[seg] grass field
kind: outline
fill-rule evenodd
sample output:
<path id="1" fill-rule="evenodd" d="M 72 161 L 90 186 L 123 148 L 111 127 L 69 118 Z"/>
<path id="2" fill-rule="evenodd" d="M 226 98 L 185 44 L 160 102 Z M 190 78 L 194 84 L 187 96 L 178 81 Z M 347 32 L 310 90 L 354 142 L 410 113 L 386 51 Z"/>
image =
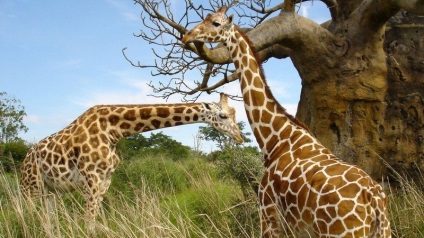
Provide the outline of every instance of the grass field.
<path id="1" fill-rule="evenodd" d="M 243 192 L 240 183 L 222 173 L 220 167 L 201 158 L 192 158 L 176 162 L 161 156 L 149 156 L 144 158 L 123 162 L 114 175 L 113 182 L 104 205 L 103 213 L 97 220 L 97 237 L 259 237 L 259 219 L 255 194 Z M 85 226 L 87 222 L 83 218 L 82 198 L 77 193 L 67 194 L 61 199 L 53 199 L 52 209 L 46 209 L 44 204 L 30 202 L 23 200 L 18 188 L 18 175 L 0 173 L 0 237 L 90 237 Z M 424 193 L 411 183 L 404 182 L 398 189 L 388 189 L 389 207 L 394 237 L 424 237 Z"/>

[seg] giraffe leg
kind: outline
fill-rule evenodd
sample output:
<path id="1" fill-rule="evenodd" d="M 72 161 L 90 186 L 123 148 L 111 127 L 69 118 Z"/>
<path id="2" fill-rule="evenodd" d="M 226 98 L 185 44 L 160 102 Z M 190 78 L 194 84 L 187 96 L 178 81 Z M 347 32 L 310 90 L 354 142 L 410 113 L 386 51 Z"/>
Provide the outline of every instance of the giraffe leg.
<path id="1" fill-rule="evenodd" d="M 264 188 L 259 190 L 260 208 L 261 227 L 261 231 L 262 237 L 284 237 L 288 236 L 288 234 L 285 227 L 286 227 L 282 212 L 277 204 L 276 197 L 269 187 Z"/>
<path id="2" fill-rule="evenodd" d="M 85 204 L 84 203 L 85 216 L 87 223 L 87 229 L 89 234 L 95 236 L 96 234 L 96 217 L 98 213 L 99 199 L 99 181 L 98 177 L 90 174 L 88 176 L 85 172 L 81 172 L 82 177 L 86 178 L 80 183 L 82 188 L 81 192 L 84 198 Z"/>
<path id="3" fill-rule="evenodd" d="M 37 161 L 37 157 L 31 152 L 25 159 L 21 168 L 21 188 L 22 194 L 25 198 L 34 200 L 42 198 L 44 194 L 46 194 L 44 182 L 41 175 L 41 170 Z"/>

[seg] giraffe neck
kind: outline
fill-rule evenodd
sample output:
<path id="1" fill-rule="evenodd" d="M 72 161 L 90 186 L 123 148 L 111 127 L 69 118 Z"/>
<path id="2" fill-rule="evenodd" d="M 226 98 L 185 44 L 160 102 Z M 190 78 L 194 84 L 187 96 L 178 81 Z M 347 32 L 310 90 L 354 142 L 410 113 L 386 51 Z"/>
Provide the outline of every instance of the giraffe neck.
<path id="1" fill-rule="evenodd" d="M 226 40 L 226 45 L 233 59 L 238 74 L 246 112 L 248 119 L 255 137 L 264 155 L 265 160 L 269 160 L 294 149 L 290 146 L 295 142 L 294 140 L 306 134 L 309 139 L 315 139 L 307 130 L 305 126 L 292 116 L 286 113 L 286 111 L 277 101 L 272 94 L 267 84 L 260 64 L 257 59 L 255 52 L 248 39 L 237 26 L 233 25 L 230 31 L 229 37 Z M 280 146 L 285 144 L 289 146 Z"/>
<path id="2" fill-rule="evenodd" d="M 163 105 L 159 104 L 153 105 L 100 105 L 92 107 L 77 119 L 75 125 L 85 125 L 75 127 L 74 134 L 79 134 L 78 130 L 88 130 L 88 134 L 95 135 L 102 133 L 107 135 L 110 142 L 113 144 L 117 143 L 120 139 L 139 133 L 162 128 L 208 121 L 208 116 L 203 112 L 205 111 L 201 103 L 186 103 L 182 104 L 169 104 Z"/>

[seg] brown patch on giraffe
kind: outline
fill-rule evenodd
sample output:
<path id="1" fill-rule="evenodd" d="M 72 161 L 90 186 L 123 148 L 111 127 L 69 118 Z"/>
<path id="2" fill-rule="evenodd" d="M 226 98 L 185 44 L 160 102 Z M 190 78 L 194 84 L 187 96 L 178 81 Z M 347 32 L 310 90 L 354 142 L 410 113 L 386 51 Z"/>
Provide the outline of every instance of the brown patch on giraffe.
<path id="1" fill-rule="evenodd" d="M 235 60 L 234 63 L 235 67 L 238 68 L 239 68 L 240 64 L 239 60 Z"/>
<path id="2" fill-rule="evenodd" d="M 98 168 L 101 168 L 99 169 L 104 170 L 108 167 L 106 162 L 104 161 L 103 161 L 99 163 Z"/>
<path id="3" fill-rule="evenodd" d="M 254 109 L 250 112 L 252 113 L 252 118 L 254 122 L 259 122 L 260 120 L 260 110 L 256 109 Z"/>
<path id="4" fill-rule="evenodd" d="M 141 110 L 140 108 L 139 115 L 140 113 L 140 118 L 143 120 L 149 119 L 151 115 L 152 108 L 142 108 Z"/>
<path id="5" fill-rule="evenodd" d="M 278 158 L 284 154 L 285 152 L 289 151 L 290 147 L 290 146 L 286 141 L 285 143 L 281 143 L 275 148 L 270 156 L 272 158 Z M 282 166 L 287 166 L 286 162 L 290 162 L 290 159 L 286 159 L 286 160 L 282 157 L 279 162 L 278 165 L 278 169 L 283 169 L 285 168 L 283 167 L 280 168 L 280 164 Z"/>
<path id="6" fill-rule="evenodd" d="M 332 223 L 329 227 L 329 229 L 331 232 L 331 234 L 337 234 L 341 235 L 345 230 L 343 222 L 340 220 L 338 219 Z"/>
<path id="7" fill-rule="evenodd" d="M 136 120 L 136 113 L 134 109 L 131 109 L 127 111 L 123 116 L 125 120 L 134 121 Z"/>
<path id="8" fill-rule="evenodd" d="M 178 122 L 175 122 L 175 126 L 183 125 L 184 123 L 180 121 L 176 121 Z"/>
<path id="9" fill-rule="evenodd" d="M 135 131 L 138 132 L 143 128 L 145 124 L 141 122 L 140 122 L 136 124 L 134 128 Z"/>
<path id="10" fill-rule="evenodd" d="M 370 181 L 366 178 L 368 177 L 361 177 L 363 178 L 359 179 L 358 184 L 364 187 L 370 187 L 371 183 L 370 185 Z"/>
<path id="11" fill-rule="evenodd" d="M 248 46 L 245 41 L 241 41 L 239 44 L 239 48 L 241 53 L 244 55 L 247 53 L 247 49 L 246 49 Z"/>
<path id="12" fill-rule="evenodd" d="M 82 152 L 85 153 L 89 152 L 90 151 L 90 147 L 86 144 L 83 144 L 82 147 Z"/>
<path id="13" fill-rule="evenodd" d="M 349 170 L 349 166 L 342 164 L 337 164 L 339 163 L 335 164 L 334 164 L 327 167 L 326 172 L 329 176 L 333 177 L 336 176 L 341 175 L 347 170 Z"/>
<path id="14" fill-rule="evenodd" d="M 120 119 L 119 116 L 113 114 L 109 116 L 108 119 L 109 123 L 113 126 L 116 126 L 118 123 Z"/>
<path id="15" fill-rule="evenodd" d="M 87 171 L 92 172 L 90 171 L 94 171 L 95 166 L 92 164 L 91 164 L 87 166 Z"/>
<path id="16" fill-rule="evenodd" d="M 190 114 L 194 111 L 190 108 L 188 108 L 186 112 L 188 114 Z"/>
<path id="17" fill-rule="evenodd" d="M 103 132 L 104 131 L 107 129 L 107 122 L 106 118 L 102 117 L 100 118 L 99 119 L 100 128 Z"/>
<path id="18" fill-rule="evenodd" d="M 241 59 L 241 61 L 242 65 L 247 66 L 248 60 L 248 58 L 245 54 Z M 245 75 L 247 72 L 251 72 L 250 71 L 247 67 L 245 70 Z M 249 80 L 251 77 L 247 76 L 246 76 Z"/>
<path id="19" fill-rule="evenodd" d="M 99 118 L 98 117 L 96 114 L 93 114 L 84 121 L 84 126 L 87 128 L 95 121 Z"/>
<path id="20" fill-rule="evenodd" d="M 108 150 L 110 149 L 105 146 L 102 146 L 100 149 L 101 154 L 103 158 L 107 158 L 108 155 L 110 151 Z"/>
<path id="21" fill-rule="evenodd" d="M 102 108 L 98 109 L 98 114 L 103 115 L 108 115 L 109 114 L 109 110 L 105 108 Z"/>
<path id="22" fill-rule="evenodd" d="M 173 125 L 168 121 L 167 120 L 164 124 L 164 127 L 170 127 Z"/>
<path id="23" fill-rule="evenodd" d="M 90 138 L 89 142 L 93 149 L 94 147 L 95 149 L 99 146 L 100 142 L 98 137 L 94 137 Z"/>
<path id="24" fill-rule="evenodd" d="M 249 66 L 251 70 L 255 71 L 259 69 L 258 65 L 255 59 L 254 58 L 250 58 L 249 61 Z M 274 98 L 272 97 L 267 97 L 270 98 Z"/>
<path id="25" fill-rule="evenodd" d="M 66 173 L 65 173 L 68 169 L 63 166 L 59 166 L 59 170 L 62 175 L 62 176 L 66 176 Z M 63 178 L 62 179 L 63 181 Z"/>
<path id="26" fill-rule="evenodd" d="M 269 139 L 266 145 L 266 150 L 270 152 L 272 150 L 273 150 L 276 144 L 277 141 L 278 143 L 278 137 L 277 135 L 273 135 L 270 140 Z M 271 132 L 271 128 L 270 130 L 268 127 L 265 127 L 269 129 L 269 133 Z M 268 134 L 266 137 L 263 138 L 266 138 L 270 135 Z"/>
<path id="27" fill-rule="evenodd" d="M 131 136 L 133 134 L 131 132 L 125 131 L 123 133 L 122 131 L 122 136 L 125 137 Z"/>
<path id="28" fill-rule="evenodd" d="M 326 206 L 325 209 L 326 213 L 331 217 L 333 217 L 333 218 L 338 216 L 336 207 L 332 205 L 333 206 Z"/>
<path id="29" fill-rule="evenodd" d="M 194 110 L 198 112 L 199 112 L 203 111 L 203 107 L 199 106 L 197 106 L 193 107 Z"/>
<path id="30" fill-rule="evenodd" d="M 92 124 L 88 130 L 90 134 L 96 134 L 100 131 L 99 130 L 97 123 L 96 124 Z"/>
<path id="31" fill-rule="evenodd" d="M 152 126 L 155 126 L 153 127 L 157 129 L 160 128 L 161 122 L 161 121 L 155 119 L 151 121 Z"/>
<path id="32" fill-rule="evenodd" d="M 143 132 L 149 131 L 153 129 L 152 128 L 148 126 L 145 126 L 142 131 Z"/>
<path id="33" fill-rule="evenodd" d="M 257 143 L 258 143 L 260 148 L 263 148 L 264 144 L 263 140 L 258 138 L 262 138 L 260 136 L 260 131 L 259 133 L 258 128 L 255 128 L 253 131 L 255 138 L 257 138 Z"/>
<path id="34" fill-rule="evenodd" d="M 193 121 L 198 121 L 199 119 L 198 115 L 194 114 L 196 115 L 193 115 Z M 189 121 L 188 119 L 187 121 Z"/>
<path id="35" fill-rule="evenodd" d="M 129 130 L 127 129 L 131 128 L 131 124 L 130 124 L 126 122 L 122 122 L 120 126 L 120 128 L 124 130 Z"/>
<path id="36" fill-rule="evenodd" d="M 235 47 L 235 51 L 234 49 L 231 53 L 231 56 L 234 60 L 237 56 L 238 47 Z M 238 61 L 237 59 L 236 61 Z"/>
<path id="37" fill-rule="evenodd" d="M 157 108 L 156 107 L 156 112 L 158 117 L 165 118 L 169 117 L 170 113 L 169 109 L 165 108 L 159 108 L 161 107 Z"/>
<path id="38" fill-rule="evenodd" d="M 190 117 L 189 116 L 185 116 L 185 121 L 189 122 L 190 121 Z"/>
<path id="39" fill-rule="evenodd" d="M 185 108 L 186 107 L 175 107 L 174 110 L 175 115 L 176 114 L 180 114 L 184 112 Z"/>
<path id="40" fill-rule="evenodd" d="M 251 84 L 252 82 L 252 72 L 248 69 L 246 69 L 244 73 L 244 78 L 246 82 L 247 86 Z"/>
<path id="41" fill-rule="evenodd" d="M 182 116 L 173 116 L 172 120 L 177 121 L 175 122 L 180 122 L 182 118 L 180 117 Z"/>
<path id="42" fill-rule="evenodd" d="M 264 86 L 263 82 L 262 81 L 259 77 L 260 76 L 256 76 L 253 80 L 253 85 L 257 88 L 263 88 Z"/>
<path id="43" fill-rule="evenodd" d="M 99 135 L 100 139 L 102 143 L 107 144 L 108 142 L 108 137 L 104 134 L 103 133 Z"/>
<path id="44" fill-rule="evenodd" d="M 254 89 L 250 90 L 251 95 L 252 99 L 252 106 L 256 106 L 259 107 L 264 105 L 265 98 L 262 92 L 261 91 L 253 90 Z M 255 120 L 258 121 L 260 120 Z"/>
<path id="45" fill-rule="evenodd" d="M 113 110 L 119 114 L 123 114 L 122 113 L 125 109 L 126 108 L 118 107 L 119 108 L 113 107 L 113 109 L 111 110 Z M 114 110 L 115 109 L 117 110 Z"/>
<path id="46" fill-rule="evenodd" d="M 272 117 L 273 115 L 267 111 L 266 110 L 262 110 L 261 122 L 268 124 L 272 123 L 271 122 Z"/>
<path id="47" fill-rule="evenodd" d="M 99 153 L 97 151 L 93 151 L 95 152 L 92 152 L 90 156 L 91 156 L 92 160 L 93 163 L 97 163 L 97 161 L 101 160 Z"/>
<path id="48" fill-rule="evenodd" d="M 243 96 L 243 100 L 245 105 L 250 105 L 250 94 L 248 93 L 244 93 Z M 243 85 L 245 84 L 245 80 L 242 80 L 241 83 Z"/>

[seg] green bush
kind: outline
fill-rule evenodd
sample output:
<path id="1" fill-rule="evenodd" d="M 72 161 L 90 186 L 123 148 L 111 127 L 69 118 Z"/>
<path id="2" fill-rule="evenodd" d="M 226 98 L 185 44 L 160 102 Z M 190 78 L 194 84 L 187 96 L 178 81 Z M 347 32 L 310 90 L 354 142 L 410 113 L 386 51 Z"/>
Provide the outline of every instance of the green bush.
<path id="1" fill-rule="evenodd" d="M 264 170 L 263 162 L 261 153 L 257 149 L 253 147 L 235 147 L 220 151 L 214 152 L 209 155 L 208 159 L 216 164 L 220 169 L 220 174 L 223 176 L 227 176 L 234 180 L 238 182 L 246 198 L 250 197 L 252 192 L 253 192 L 256 197 L 259 183 L 262 177 Z"/>
<path id="2" fill-rule="evenodd" d="M 0 144 L 0 166 L 2 166 L 5 172 L 14 172 L 13 170 L 18 167 L 19 167 L 22 162 L 24 159 L 28 151 L 30 146 L 24 141 L 22 140 L 18 140 L 14 141 Z"/>
<path id="3" fill-rule="evenodd" d="M 126 160 L 142 156 L 151 155 L 155 155 L 159 154 L 164 155 L 174 160 L 179 160 L 184 159 L 189 157 L 191 151 L 189 147 L 184 145 L 161 132 L 159 133 L 152 133 L 149 139 L 140 134 L 134 135 L 123 139 L 118 142 L 117 146 L 117 150 L 120 155 L 120 157 Z"/>
<path id="4" fill-rule="evenodd" d="M 145 186 L 154 191 L 159 191 L 165 194 L 178 192 L 188 187 L 189 185 L 189 175 L 185 170 L 182 165 L 168 158 L 164 155 L 157 155 L 155 156 L 148 156 L 121 162 L 114 174 L 112 178 L 112 183 L 111 188 L 117 191 L 120 191 L 125 193 L 129 193 L 133 190 L 139 189 Z"/>

